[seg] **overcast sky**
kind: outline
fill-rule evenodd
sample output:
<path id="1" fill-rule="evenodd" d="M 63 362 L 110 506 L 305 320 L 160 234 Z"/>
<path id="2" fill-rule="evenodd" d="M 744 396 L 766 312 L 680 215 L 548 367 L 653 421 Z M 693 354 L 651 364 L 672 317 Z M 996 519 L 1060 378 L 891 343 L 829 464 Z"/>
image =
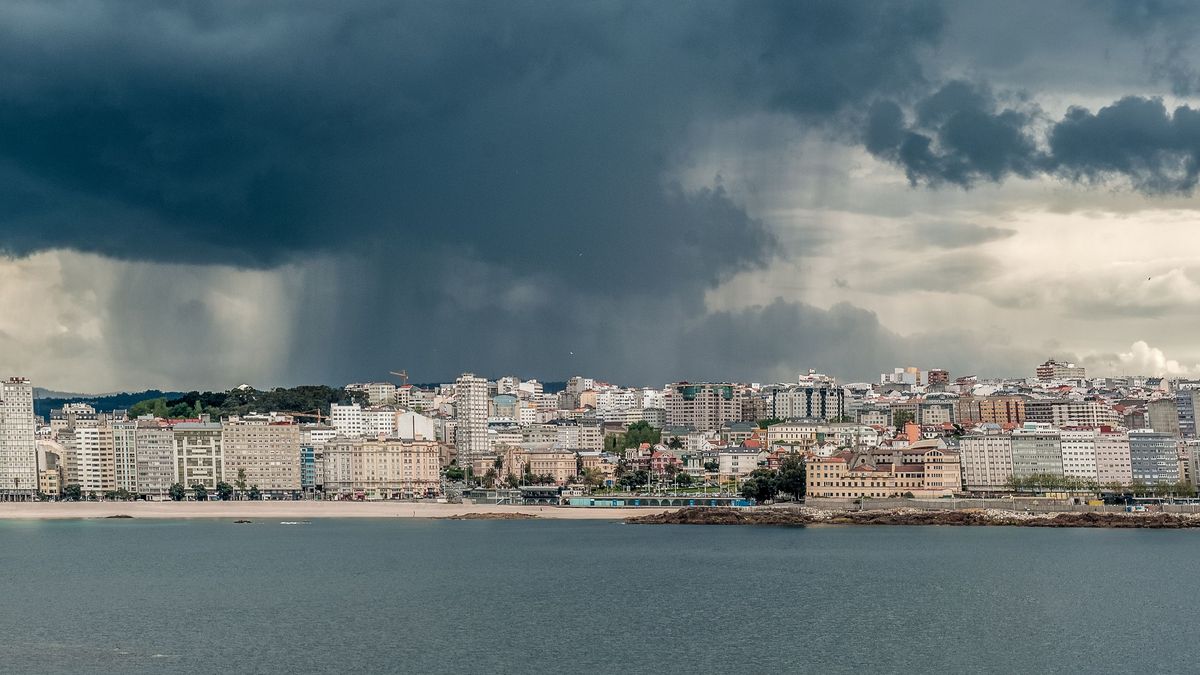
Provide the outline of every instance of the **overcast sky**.
<path id="1" fill-rule="evenodd" d="M 27 374 L 40 386 L 78 391 L 373 381 L 403 367 L 418 381 L 448 380 L 465 370 L 555 380 L 579 373 L 628 384 L 657 385 L 676 379 L 791 380 L 808 367 L 858 381 L 902 365 L 949 368 L 954 375 L 1023 376 L 1048 356 L 1082 361 L 1095 373 L 1200 374 L 1200 249 L 1196 189 L 1200 162 L 1200 10 L 1183 1 L 976 2 L 394 2 L 163 2 L 11 0 L 0 11 L 0 374 Z"/>

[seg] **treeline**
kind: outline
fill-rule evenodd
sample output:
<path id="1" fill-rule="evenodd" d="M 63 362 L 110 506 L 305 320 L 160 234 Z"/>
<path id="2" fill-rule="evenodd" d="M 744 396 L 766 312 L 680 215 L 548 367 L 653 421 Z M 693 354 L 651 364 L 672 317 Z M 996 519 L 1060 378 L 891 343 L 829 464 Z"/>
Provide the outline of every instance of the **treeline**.
<path id="1" fill-rule="evenodd" d="M 344 388 L 319 385 L 305 385 L 291 388 L 277 388 L 266 391 L 251 389 L 234 389 L 227 392 L 203 392 L 193 391 L 170 398 L 162 397 L 140 401 L 128 409 L 131 418 L 147 415 L 169 418 L 193 418 L 207 413 L 215 420 L 223 416 L 242 415 L 252 412 L 306 412 L 320 410 L 323 415 L 329 414 L 331 404 L 367 403 L 366 394 L 359 392 L 348 392 Z"/>
<path id="2" fill-rule="evenodd" d="M 165 392 L 158 390 L 147 390 L 142 392 L 122 393 L 102 396 L 90 397 L 56 398 L 38 398 L 34 400 L 34 414 L 44 418 L 49 416 L 51 410 L 59 408 L 68 403 L 86 403 L 100 412 L 109 412 L 120 409 L 128 409 L 139 402 L 157 398 L 169 399 L 179 397 L 182 392 Z"/>

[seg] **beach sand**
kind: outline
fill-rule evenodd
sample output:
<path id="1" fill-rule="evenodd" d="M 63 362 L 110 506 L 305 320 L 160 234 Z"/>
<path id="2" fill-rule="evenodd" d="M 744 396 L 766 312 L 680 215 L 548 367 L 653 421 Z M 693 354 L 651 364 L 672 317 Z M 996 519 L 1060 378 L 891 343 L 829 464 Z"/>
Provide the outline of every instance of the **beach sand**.
<path id="1" fill-rule="evenodd" d="M 104 518 L 121 514 L 136 518 L 179 519 L 210 518 L 304 520 L 318 518 L 442 518 L 472 514 L 525 514 L 547 519 L 619 520 L 630 516 L 645 515 L 671 510 L 662 508 L 605 508 L 381 502 L 297 501 L 212 501 L 208 502 L 0 502 L 0 519 L 46 520 L 51 519 Z"/>

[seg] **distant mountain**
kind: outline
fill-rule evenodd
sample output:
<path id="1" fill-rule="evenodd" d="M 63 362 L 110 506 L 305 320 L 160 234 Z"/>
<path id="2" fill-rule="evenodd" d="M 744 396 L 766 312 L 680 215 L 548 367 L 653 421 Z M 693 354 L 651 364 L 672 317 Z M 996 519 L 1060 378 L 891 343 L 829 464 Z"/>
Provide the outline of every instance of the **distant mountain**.
<path id="1" fill-rule="evenodd" d="M 103 394 L 81 394 L 35 389 L 34 411 L 36 415 L 47 419 L 52 409 L 61 407 L 67 403 L 85 403 L 94 407 L 97 411 L 104 412 L 120 409 L 127 409 L 135 403 L 145 400 L 163 397 L 169 399 L 183 396 L 182 392 L 165 392 L 158 390 L 147 390 L 139 392 L 126 392 Z"/>

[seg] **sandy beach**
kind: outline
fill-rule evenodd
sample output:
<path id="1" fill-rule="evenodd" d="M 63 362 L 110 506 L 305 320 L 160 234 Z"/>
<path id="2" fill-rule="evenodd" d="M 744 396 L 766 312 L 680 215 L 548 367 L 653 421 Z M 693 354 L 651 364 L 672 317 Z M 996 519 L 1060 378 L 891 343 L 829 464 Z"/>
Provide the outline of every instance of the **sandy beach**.
<path id="1" fill-rule="evenodd" d="M 0 503 L 0 519 L 24 519 L 29 520 L 95 518 L 125 515 L 137 518 L 173 519 L 213 518 L 303 520 L 318 518 L 444 518 L 474 514 L 525 514 L 547 519 L 621 520 L 627 517 L 660 513 L 671 509 L 651 508 L 599 508 L 386 502 L 250 501 L 208 502 L 16 502 Z"/>

